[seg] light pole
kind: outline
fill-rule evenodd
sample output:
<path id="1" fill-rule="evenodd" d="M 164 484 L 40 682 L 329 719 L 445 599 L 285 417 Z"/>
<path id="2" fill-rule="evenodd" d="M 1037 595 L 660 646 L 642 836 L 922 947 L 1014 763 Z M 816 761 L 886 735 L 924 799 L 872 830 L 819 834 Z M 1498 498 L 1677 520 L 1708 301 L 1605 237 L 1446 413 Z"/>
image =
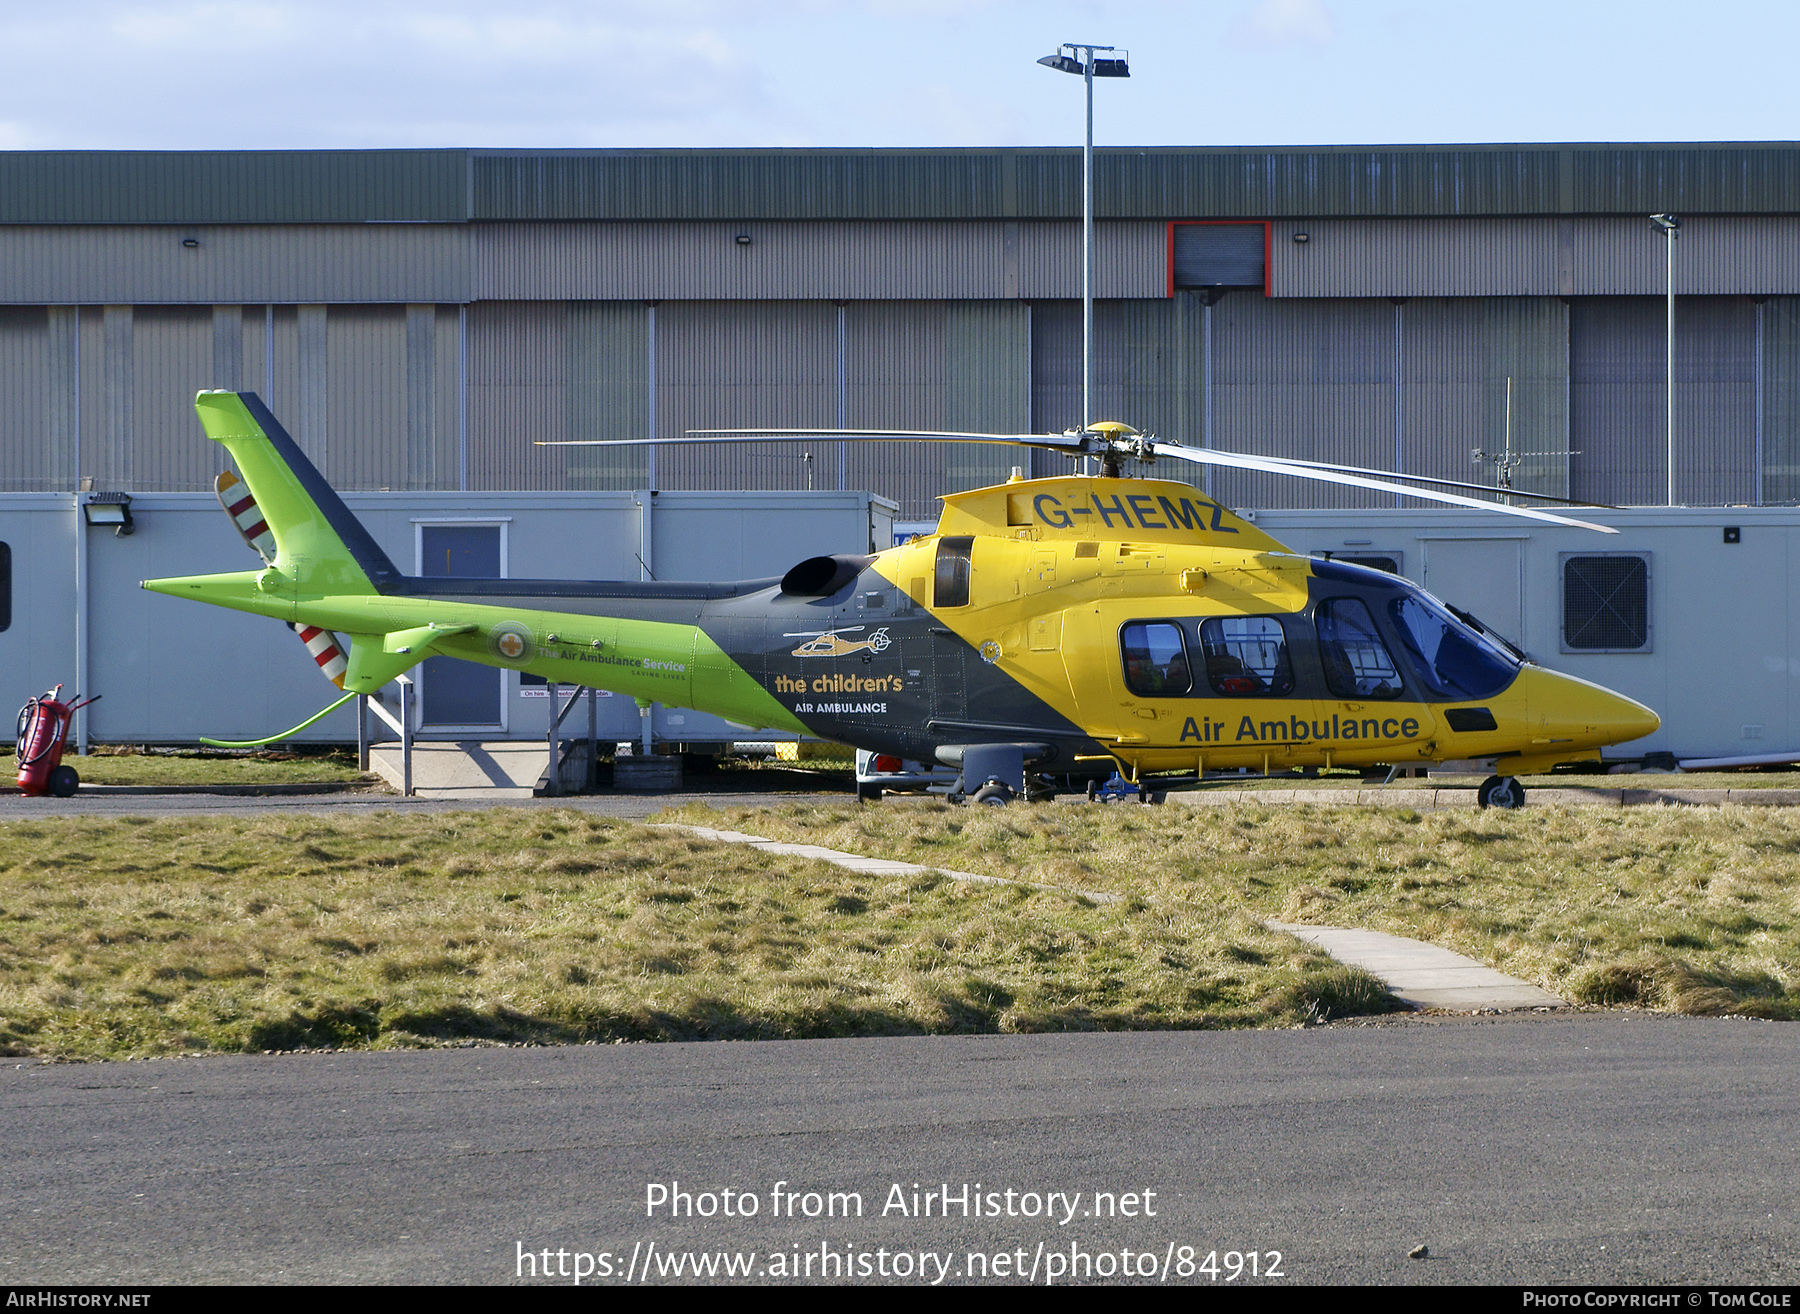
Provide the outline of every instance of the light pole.
<path id="1" fill-rule="evenodd" d="M 1675 293 L 1673 281 L 1673 257 L 1674 241 L 1678 238 L 1681 222 L 1674 214 L 1662 213 L 1649 216 L 1652 229 L 1662 233 L 1666 240 L 1666 456 L 1667 482 L 1666 501 L 1668 506 L 1674 506 L 1675 473 L 1674 468 L 1674 349 Z"/>
<path id="2" fill-rule="evenodd" d="M 1062 43 L 1056 53 L 1041 58 L 1036 62 L 1059 71 L 1083 76 L 1086 96 L 1086 129 L 1083 154 L 1082 181 L 1083 209 L 1083 340 L 1081 430 L 1085 430 L 1093 421 L 1093 269 L 1095 260 L 1093 218 L 1092 158 L 1093 150 L 1093 78 L 1098 77 L 1129 77 L 1128 52 L 1113 47 L 1079 43 Z"/>

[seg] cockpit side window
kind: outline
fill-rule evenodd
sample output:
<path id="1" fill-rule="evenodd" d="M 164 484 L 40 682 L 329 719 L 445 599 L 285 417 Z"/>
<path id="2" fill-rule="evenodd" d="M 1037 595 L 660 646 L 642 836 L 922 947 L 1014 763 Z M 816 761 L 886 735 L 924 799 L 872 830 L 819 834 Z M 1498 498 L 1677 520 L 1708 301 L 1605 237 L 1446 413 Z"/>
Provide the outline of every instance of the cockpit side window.
<path id="1" fill-rule="evenodd" d="M 1484 699 L 1498 693 L 1510 684 L 1519 665 L 1511 656 L 1454 617 L 1428 595 L 1410 593 L 1394 599 L 1388 606 L 1405 655 L 1420 681 L 1432 695 L 1449 700 Z"/>
<path id="2" fill-rule="evenodd" d="M 1402 683 L 1399 672 L 1363 601 L 1353 598 L 1337 598 L 1319 602 L 1314 614 L 1327 687 L 1335 695 L 1342 698 L 1392 699 L 1401 695 Z"/>
<path id="3" fill-rule="evenodd" d="M 1276 696 L 1290 694 L 1295 686 L 1284 630 L 1275 617 L 1228 617 L 1203 620 L 1200 635 L 1207 679 L 1214 692 L 1223 696 Z"/>
<path id="4" fill-rule="evenodd" d="M 936 550 L 933 606 L 937 608 L 968 606 L 970 594 L 970 567 L 973 537 L 969 536 L 940 538 Z"/>
<path id="5" fill-rule="evenodd" d="M 1189 695 L 1194 687 L 1182 627 L 1170 622 L 1139 622 L 1127 623 L 1121 630 L 1121 652 L 1126 683 L 1131 692 L 1146 697 L 1177 697 Z"/>

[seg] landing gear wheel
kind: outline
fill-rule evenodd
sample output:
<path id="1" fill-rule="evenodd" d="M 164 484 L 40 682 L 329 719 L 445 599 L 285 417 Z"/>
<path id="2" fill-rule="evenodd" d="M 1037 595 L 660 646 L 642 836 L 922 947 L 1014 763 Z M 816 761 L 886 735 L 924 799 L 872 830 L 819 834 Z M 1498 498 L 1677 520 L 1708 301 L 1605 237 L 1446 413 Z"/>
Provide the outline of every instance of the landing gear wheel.
<path id="1" fill-rule="evenodd" d="M 79 784 L 79 775 L 73 767 L 61 764 L 49 773 L 47 784 L 50 793 L 60 798 L 67 798 L 76 794 Z"/>
<path id="2" fill-rule="evenodd" d="M 991 782 L 981 787 L 972 797 L 972 802 L 999 807 L 1004 807 L 1014 798 L 1014 793 L 1009 786 L 996 782 Z"/>
<path id="3" fill-rule="evenodd" d="M 1088 779 L 1086 786 L 1086 794 L 1087 800 L 1091 803 L 1097 800 L 1100 787 L 1100 782 L 1093 779 Z"/>
<path id="4" fill-rule="evenodd" d="M 1482 808 L 1518 809 L 1524 805 L 1525 792 L 1516 777 L 1494 775 L 1485 780 L 1478 790 L 1477 803 Z"/>
<path id="5" fill-rule="evenodd" d="M 856 789 L 857 799 L 862 803 L 878 802 L 883 798 L 884 792 L 883 788 L 877 784 L 858 782 Z"/>

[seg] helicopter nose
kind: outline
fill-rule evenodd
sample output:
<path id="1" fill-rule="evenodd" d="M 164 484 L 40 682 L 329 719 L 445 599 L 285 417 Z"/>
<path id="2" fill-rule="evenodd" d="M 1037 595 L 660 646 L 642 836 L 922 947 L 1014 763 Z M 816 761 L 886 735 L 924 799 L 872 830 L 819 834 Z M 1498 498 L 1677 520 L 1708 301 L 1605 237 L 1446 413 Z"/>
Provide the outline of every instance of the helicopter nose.
<path id="1" fill-rule="evenodd" d="M 1538 669 L 1529 692 L 1530 716 L 1536 737 L 1591 746 L 1618 744 L 1650 735 L 1660 727 L 1660 718 L 1652 709 L 1624 695 L 1571 675 Z"/>

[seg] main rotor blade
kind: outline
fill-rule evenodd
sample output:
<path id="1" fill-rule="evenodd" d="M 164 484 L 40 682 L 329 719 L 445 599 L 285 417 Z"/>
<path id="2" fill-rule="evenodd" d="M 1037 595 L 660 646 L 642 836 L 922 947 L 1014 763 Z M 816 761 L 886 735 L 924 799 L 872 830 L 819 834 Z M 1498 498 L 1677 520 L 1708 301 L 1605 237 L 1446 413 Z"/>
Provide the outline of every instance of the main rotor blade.
<path id="1" fill-rule="evenodd" d="M 1556 495 L 1435 477 L 1287 457 L 1267 458 L 1292 466 L 1298 466 L 1391 479 L 1413 481 L 1444 487 L 1491 493 L 1495 495 L 1525 497 L 1575 506 L 1586 506 L 1598 509 L 1619 510 L 1617 506 L 1582 501 Z M 1169 445 L 1158 439 L 1158 449 Z"/>
<path id="2" fill-rule="evenodd" d="M 760 437 L 771 440 L 790 437 L 885 441 L 930 440 L 1034 446 L 1083 454 L 1088 446 L 1097 448 L 1105 441 L 1100 435 L 1076 433 L 1046 434 L 1001 434 L 953 431 L 806 429 L 721 429 L 717 430 L 688 430 L 689 435 L 713 435 L 719 437 Z"/>
<path id="3" fill-rule="evenodd" d="M 1173 444 L 1158 443 L 1158 455 L 1167 455 L 1198 463 L 1253 470 L 1401 494 L 1418 498 L 1611 534 L 1619 532 L 1613 528 L 1529 508 L 1514 507 L 1449 493 L 1438 492 L 1307 465 L 1299 465 L 1277 458 L 1264 458 L 1207 449 L 1195 449 Z"/>
<path id="4" fill-rule="evenodd" d="M 534 445 L 553 446 L 604 446 L 715 443 L 725 441 L 805 441 L 817 439 L 852 441 L 908 441 L 923 440 L 1039 447 L 1081 455 L 1084 442 L 1099 442 L 1094 435 L 1051 434 L 1002 435 L 952 431 L 857 430 L 830 429 L 751 429 L 689 430 L 684 437 L 599 440 L 540 440 Z"/>

